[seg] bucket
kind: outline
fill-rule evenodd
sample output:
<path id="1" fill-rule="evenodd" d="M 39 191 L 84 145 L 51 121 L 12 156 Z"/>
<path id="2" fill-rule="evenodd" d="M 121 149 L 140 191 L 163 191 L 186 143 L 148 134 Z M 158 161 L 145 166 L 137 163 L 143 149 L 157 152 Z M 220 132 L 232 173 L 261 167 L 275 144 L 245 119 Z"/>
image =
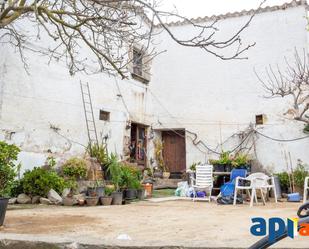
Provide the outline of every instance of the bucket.
<path id="1" fill-rule="evenodd" d="M 9 199 L 8 198 L 4 198 L 0 197 L 0 226 L 2 226 L 4 222 L 6 211 Z"/>
<path id="2" fill-rule="evenodd" d="M 143 186 L 145 190 L 145 194 L 146 198 L 151 197 L 152 197 L 153 188 L 153 184 L 149 183 L 145 183 L 147 184 L 143 184 Z"/>

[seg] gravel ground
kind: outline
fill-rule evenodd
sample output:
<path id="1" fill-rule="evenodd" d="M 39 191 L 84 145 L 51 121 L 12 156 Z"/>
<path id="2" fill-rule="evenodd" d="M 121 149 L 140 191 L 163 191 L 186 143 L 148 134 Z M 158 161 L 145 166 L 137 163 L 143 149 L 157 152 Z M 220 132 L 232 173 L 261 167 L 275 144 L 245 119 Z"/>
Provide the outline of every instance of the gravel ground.
<path id="1" fill-rule="evenodd" d="M 265 206 L 259 205 L 251 208 L 247 205 L 229 206 L 219 206 L 214 203 L 183 201 L 177 201 L 154 203 L 145 201 L 122 206 L 73 207 L 40 206 L 24 209 L 15 208 L 8 210 L 4 228 L 0 229 L 0 240 L 8 239 L 13 240 L 38 241 L 57 243 L 70 243 L 75 242 L 88 245 L 135 246 L 146 248 L 153 246 L 173 246 L 215 248 L 246 248 L 259 239 L 250 235 L 251 217 L 269 217 L 295 217 L 299 203 L 269 203 Z M 305 237 L 298 237 L 294 239 L 286 239 L 275 246 L 278 248 L 309 248 L 309 240 Z M 124 240 L 119 239 L 119 236 L 124 238 Z"/>

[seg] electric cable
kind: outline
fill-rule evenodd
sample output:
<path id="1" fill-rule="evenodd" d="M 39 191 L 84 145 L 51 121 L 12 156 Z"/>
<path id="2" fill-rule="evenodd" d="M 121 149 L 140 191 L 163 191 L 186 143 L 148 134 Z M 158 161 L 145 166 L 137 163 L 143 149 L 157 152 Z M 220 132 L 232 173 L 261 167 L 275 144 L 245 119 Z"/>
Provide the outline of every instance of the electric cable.
<path id="1" fill-rule="evenodd" d="M 279 142 L 292 142 L 301 140 L 309 138 L 309 135 L 302 137 L 291 139 L 283 139 L 273 138 L 260 132 L 255 129 L 254 131 L 256 131 L 254 132 L 268 139 Z"/>

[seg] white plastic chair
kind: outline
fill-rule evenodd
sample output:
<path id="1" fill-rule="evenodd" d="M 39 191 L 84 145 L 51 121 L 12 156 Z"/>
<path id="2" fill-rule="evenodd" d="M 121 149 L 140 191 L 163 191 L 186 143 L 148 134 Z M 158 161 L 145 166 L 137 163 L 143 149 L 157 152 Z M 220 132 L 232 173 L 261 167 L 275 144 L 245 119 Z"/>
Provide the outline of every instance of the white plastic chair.
<path id="1" fill-rule="evenodd" d="M 309 177 L 307 177 L 305 178 L 304 189 L 304 193 L 303 202 L 306 203 L 307 201 L 308 192 L 309 188 Z"/>
<path id="2" fill-rule="evenodd" d="M 195 178 L 192 178 L 192 186 L 194 190 L 194 195 L 192 199 L 193 201 L 198 200 L 204 200 L 202 201 L 208 200 L 210 203 L 211 198 L 211 194 L 213 186 L 213 166 L 211 165 L 200 165 L 196 166 L 196 174 Z M 196 191 L 199 190 L 208 190 L 209 192 L 209 197 L 206 196 L 206 198 L 198 198 L 196 195 Z"/>
<path id="3" fill-rule="evenodd" d="M 250 207 L 252 207 L 253 206 L 254 198 L 257 203 L 257 193 L 256 195 L 257 190 L 260 190 L 262 199 L 264 205 L 266 204 L 264 195 L 263 191 L 269 192 L 268 191 L 268 190 L 273 189 L 274 193 L 275 201 L 277 204 L 277 195 L 275 186 L 274 177 L 270 177 L 266 175 L 263 173 L 254 173 L 245 178 L 239 177 L 237 177 L 235 183 L 234 200 L 233 204 L 236 205 L 237 190 L 246 190 L 250 197 L 251 198 L 250 203 Z M 240 185 L 240 180 L 250 182 L 250 186 L 244 186 Z M 251 191 L 251 197 L 250 194 L 250 189 Z"/>

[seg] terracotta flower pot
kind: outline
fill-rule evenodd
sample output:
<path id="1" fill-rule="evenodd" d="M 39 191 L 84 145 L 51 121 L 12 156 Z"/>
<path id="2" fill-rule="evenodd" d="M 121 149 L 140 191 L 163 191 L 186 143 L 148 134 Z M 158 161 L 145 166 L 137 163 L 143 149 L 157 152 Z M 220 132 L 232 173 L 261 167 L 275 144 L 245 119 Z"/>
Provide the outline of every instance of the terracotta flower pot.
<path id="1" fill-rule="evenodd" d="M 106 196 L 104 197 L 100 197 L 100 203 L 105 206 L 107 205 L 111 205 L 112 203 L 113 198 L 110 196 Z"/>
<path id="2" fill-rule="evenodd" d="M 63 205 L 66 206 L 73 206 L 74 204 L 74 199 L 69 197 L 65 197 L 67 198 L 63 198 Z"/>
<path id="3" fill-rule="evenodd" d="M 98 204 L 99 198 L 97 197 L 86 197 L 86 200 L 87 206 L 96 206 Z"/>

